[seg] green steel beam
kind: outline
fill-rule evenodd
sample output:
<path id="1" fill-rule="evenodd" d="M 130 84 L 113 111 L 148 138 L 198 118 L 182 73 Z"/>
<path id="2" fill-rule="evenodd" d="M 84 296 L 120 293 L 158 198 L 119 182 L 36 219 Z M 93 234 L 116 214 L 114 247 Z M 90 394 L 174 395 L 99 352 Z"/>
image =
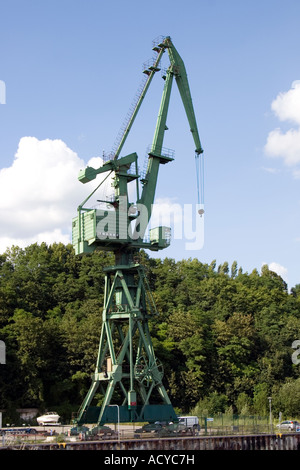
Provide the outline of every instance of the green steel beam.
<path id="1" fill-rule="evenodd" d="M 142 92 L 129 122 L 126 128 L 120 143 L 116 151 L 114 158 L 117 159 L 124 145 L 132 126 L 140 108 L 148 89 L 157 70 L 161 59 L 165 49 L 166 48 L 162 47 L 158 55 L 154 65 L 152 69 L 149 72 L 148 78 L 145 84 L 144 88 Z"/>
<path id="2" fill-rule="evenodd" d="M 115 389 L 118 385 L 124 395 L 123 405 L 127 406 L 132 420 L 140 420 L 147 406 L 151 405 L 150 400 L 154 387 L 158 390 L 161 397 L 162 405 L 167 405 L 169 411 L 171 403 L 162 382 L 163 374 L 158 369 L 158 361 L 155 355 L 149 330 L 146 310 L 142 269 L 138 264 L 135 268 L 113 269 L 105 276 L 113 275 L 115 280 L 111 283 L 107 279 L 105 283 L 106 288 L 105 293 L 103 321 L 99 347 L 97 364 L 93 381 L 79 412 L 78 423 L 83 424 L 87 418 L 92 401 L 100 384 L 105 390 L 103 403 L 98 415 L 97 424 L 102 425 L 105 421 L 106 411 L 111 401 Z M 126 313 L 120 314 L 118 320 L 112 320 L 107 308 L 109 303 L 112 310 L 111 301 L 120 285 L 128 306 Z M 113 370 L 104 372 L 105 364 L 105 356 L 104 351 L 109 352 Z M 139 297 L 140 301 L 138 305 L 133 299 L 140 288 L 142 293 Z M 116 353 L 116 336 L 113 332 L 118 333 L 119 342 L 118 351 Z M 123 362 L 126 360 L 129 366 L 129 371 L 125 370 Z M 137 395 L 142 405 L 139 409 L 136 404 Z M 137 278 L 133 287 L 130 274 Z M 136 346 L 135 337 L 139 337 L 138 346 Z M 130 288 L 125 279 L 129 276 Z M 137 364 L 141 367 L 136 369 Z M 161 416 L 156 416 L 157 420 Z"/>
<path id="3" fill-rule="evenodd" d="M 195 152 L 199 154 L 203 152 L 200 140 L 192 99 L 187 75 L 185 66 L 183 61 L 172 42 L 170 38 L 167 38 L 168 44 L 168 52 L 171 64 L 172 71 L 175 75 L 176 82 L 178 87 L 185 110 L 188 120 L 195 145 Z"/>

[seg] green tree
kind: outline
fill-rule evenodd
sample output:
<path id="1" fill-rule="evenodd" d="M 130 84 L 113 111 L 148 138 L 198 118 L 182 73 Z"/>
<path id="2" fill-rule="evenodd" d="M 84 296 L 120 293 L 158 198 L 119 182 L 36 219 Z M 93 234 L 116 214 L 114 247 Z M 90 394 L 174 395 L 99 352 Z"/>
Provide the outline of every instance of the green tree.
<path id="1" fill-rule="evenodd" d="M 216 319 L 212 327 L 214 332 L 218 366 L 218 373 L 216 382 L 219 382 L 223 388 L 225 384 L 233 384 L 236 377 L 247 377 L 247 373 L 250 365 L 255 369 L 255 345 L 256 335 L 252 315 L 244 315 L 240 313 L 235 313 L 225 321 Z"/>
<path id="2" fill-rule="evenodd" d="M 291 378 L 287 378 L 285 383 L 275 386 L 272 391 L 272 407 L 277 413 L 281 411 L 286 418 L 292 418 L 299 417 L 300 403 L 300 378 L 293 380 Z"/>
<path id="3" fill-rule="evenodd" d="M 269 403 L 268 398 L 270 395 L 270 391 L 269 386 L 267 383 L 261 382 L 263 383 L 259 383 L 254 387 L 253 402 L 253 406 L 255 413 L 261 416 L 267 416 L 268 414 Z"/>
<path id="4" fill-rule="evenodd" d="M 172 364 L 178 387 L 175 391 L 177 400 L 186 397 L 190 404 L 194 404 L 198 401 L 202 391 L 205 359 L 203 343 L 203 332 L 201 327 L 194 316 L 189 312 L 178 311 L 173 313 L 169 318 L 168 329 L 168 336 L 172 342 L 174 358 L 176 358 L 176 362 Z"/>

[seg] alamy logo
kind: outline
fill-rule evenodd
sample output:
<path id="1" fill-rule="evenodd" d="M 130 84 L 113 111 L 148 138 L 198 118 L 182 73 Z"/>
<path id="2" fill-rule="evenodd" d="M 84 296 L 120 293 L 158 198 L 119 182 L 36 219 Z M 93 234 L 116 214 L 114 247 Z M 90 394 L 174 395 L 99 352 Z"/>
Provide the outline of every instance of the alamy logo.
<path id="1" fill-rule="evenodd" d="M 298 356 L 300 355 L 300 350 L 299 348 L 300 344 L 300 340 L 295 340 L 292 344 L 292 348 L 297 350 L 291 355 L 293 364 L 298 365 L 300 362 L 300 360 Z M 299 349 L 296 349 L 297 348 Z"/>
<path id="2" fill-rule="evenodd" d="M 161 204 L 152 204 L 152 218 L 151 227 L 157 227 L 161 226 L 165 229 L 164 234 L 165 238 L 170 238 L 170 230 L 172 226 L 173 240 L 186 240 L 185 247 L 186 250 L 199 250 L 203 248 L 204 242 L 204 217 L 202 217 L 204 212 L 203 205 L 184 204 L 183 206 L 173 203 Z M 119 201 L 119 210 L 96 209 L 96 230 L 97 238 L 101 240 L 112 239 L 128 239 L 137 240 L 141 238 L 145 240 L 149 237 L 145 234 L 150 217 L 146 206 L 142 204 L 131 205 L 128 210 L 127 196 L 120 196 Z M 128 216 L 137 213 L 133 221 L 128 223 Z"/>
<path id="3" fill-rule="evenodd" d="M 4 341 L 0 340 L 0 364 L 6 364 L 6 346 Z"/>
<path id="4" fill-rule="evenodd" d="M 0 80 L 0 104 L 6 104 L 6 86 L 4 81 Z"/>

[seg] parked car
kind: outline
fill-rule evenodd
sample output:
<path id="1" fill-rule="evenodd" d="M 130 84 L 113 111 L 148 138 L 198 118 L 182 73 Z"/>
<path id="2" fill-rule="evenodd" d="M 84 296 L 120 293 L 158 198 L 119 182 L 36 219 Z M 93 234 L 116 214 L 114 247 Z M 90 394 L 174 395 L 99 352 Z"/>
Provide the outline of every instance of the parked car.
<path id="1" fill-rule="evenodd" d="M 277 428 L 284 429 L 292 430 L 296 430 L 296 426 L 300 426 L 300 423 L 298 421 L 286 420 L 287 421 L 283 421 L 277 425 Z"/>
<path id="2" fill-rule="evenodd" d="M 200 431 L 200 426 L 198 417 L 196 416 L 179 416 L 178 418 L 179 422 L 179 426 L 188 428 Z"/>
<path id="3" fill-rule="evenodd" d="M 161 430 L 163 426 L 164 425 L 160 422 L 156 422 L 154 423 L 150 423 L 146 424 L 141 428 L 135 430 L 135 434 L 138 433 L 154 432 L 155 433 Z"/>

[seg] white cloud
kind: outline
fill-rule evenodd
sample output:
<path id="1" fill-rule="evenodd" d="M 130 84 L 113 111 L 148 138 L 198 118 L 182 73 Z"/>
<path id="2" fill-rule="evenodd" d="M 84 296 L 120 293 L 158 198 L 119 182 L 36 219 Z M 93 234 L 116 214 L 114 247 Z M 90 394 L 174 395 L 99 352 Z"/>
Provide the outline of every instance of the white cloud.
<path id="1" fill-rule="evenodd" d="M 173 224 L 173 223 L 178 224 L 176 223 L 182 224 L 182 208 L 178 202 L 176 197 L 172 198 L 164 197 L 166 198 L 157 198 L 154 203 L 152 207 L 151 226 L 154 227 L 161 225 L 165 225 L 169 226 Z"/>
<path id="2" fill-rule="evenodd" d="M 287 166 L 294 166 L 300 163 L 300 129 L 291 129 L 284 133 L 278 128 L 269 133 L 266 144 L 265 149 L 266 152 L 269 156 L 282 158 Z"/>
<path id="3" fill-rule="evenodd" d="M 267 172 L 272 174 L 276 174 L 280 172 L 280 170 L 276 168 L 268 167 L 262 167 L 263 170 Z"/>
<path id="4" fill-rule="evenodd" d="M 280 276 L 286 281 L 287 281 L 287 277 L 288 269 L 276 262 L 272 262 L 268 264 L 268 266 L 270 270 L 275 272 L 276 273 Z"/>
<path id="5" fill-rule="evenodd" d="M 13 244 L 23 247 L 31 243 L 44 241 L 48 243 L 59 242 L 67 243 L 71 240 L 70 236 L 72 219 L 76 214 L 78 206 L 100 181 L 98 178 L 94 184 L 84 185 L 78 181 L 78 174 L 80 169 L 86 166 L 85 162 L 61 140 L 54 140 L 46 139 L 41 141 L 34 137 L 24 137 L 20 140 L 18 148 L 11 166 L 0 170 L 0 253 Z M 95 167 L 100 166 L 102 158 L 93 158 L 88 165 L 92 162 Z"/>
<path id="6" fill-rule="evenodd" d="M 300 179 L 300 168 L 299 170 L 295 170 L 293 171 L 293 175 L 295 179 Z"/>
<path id="7" fill-rule="evenodd" d="M 35 243 L 42 244 L 40 243 L 44 242 L 48 244 L 63 242 L 62 243 L 66 244 L 70 243 L 70 237 L 69 233 L 63 234 L 60 228 L 47 232 L 43 232 L 35 234 L 35 235 L 24 238 L 4 237 L 0 237 L 0 253 L 5 252 L 6 248 L 15 245 L 23 248 L 28 245 Z"/>
<path id="8" fill-rule="evenodd" d="M 294 169 L 300 162 L 300 85 L 300 81 L 294 81 L 290 89 L 286 92 L 279 93 L 275 100 L 272 103 L 271 108 L 280 121 L 287 121 L 296 124 L 297 128 L 291 128 L 285 132 L 278 128 L 275 129 L 269 133 L 265 147 L 265 151 L 268 156 L 283 159 L 285 165 L 293 168 L 295 177 L 297 177 L 298 170 Z"/>
<path id="9" fill-rule="evenodd" d="M 277 117 L 282 121 L 290 121 L 300 125 L 300 81 L 298 80 L 293 82 L 291 88 L 286 92 L 281 92 L 272 103 L 271 107 Z"/>

